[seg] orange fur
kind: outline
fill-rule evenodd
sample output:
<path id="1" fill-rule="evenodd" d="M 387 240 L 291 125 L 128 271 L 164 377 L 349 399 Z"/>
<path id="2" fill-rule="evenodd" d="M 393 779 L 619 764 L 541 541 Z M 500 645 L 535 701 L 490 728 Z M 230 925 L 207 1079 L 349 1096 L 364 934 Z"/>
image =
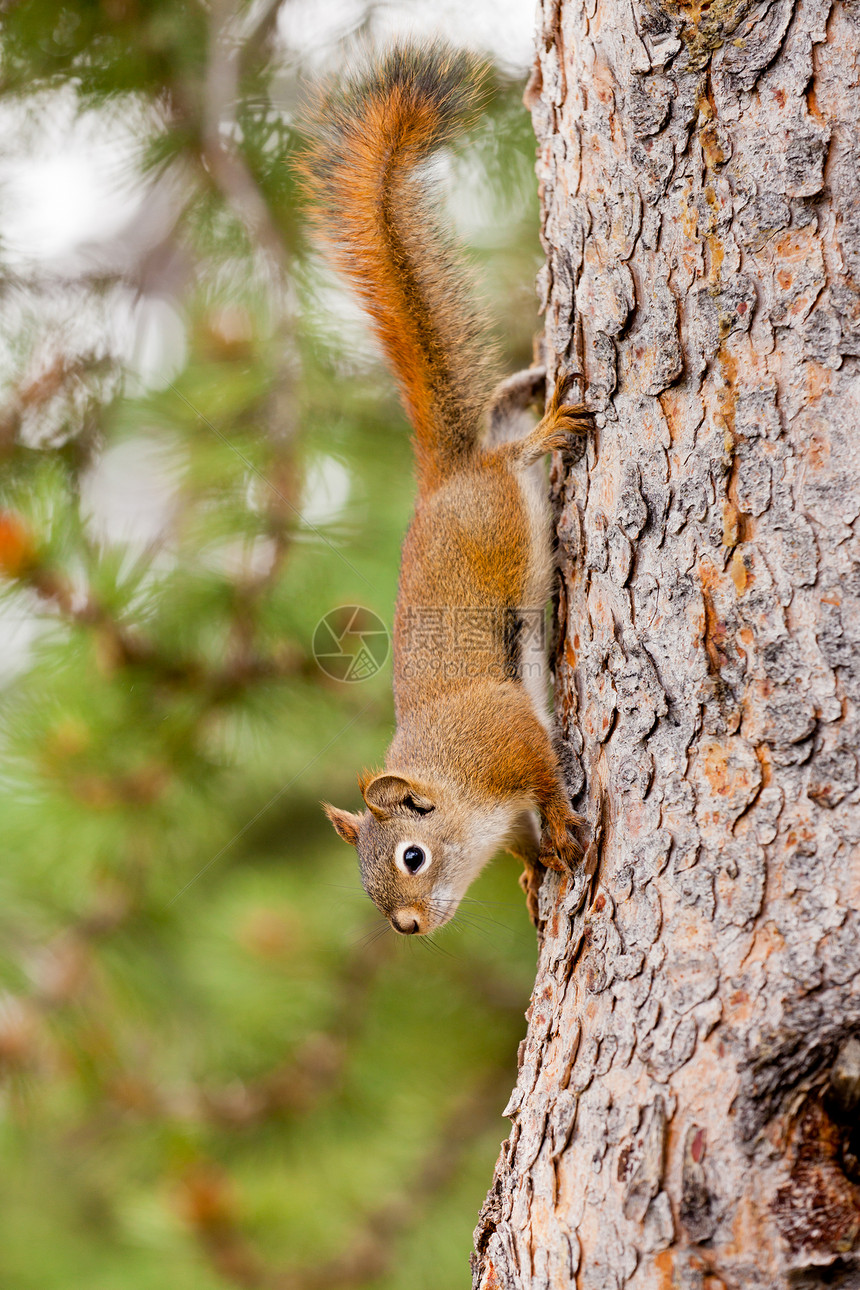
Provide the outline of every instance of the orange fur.
<path id="1" fill-rule="evenodd" d="M 368 70 L 320 96 L 310 113 L 311 144 L 298 164 L 313 205 L 311 219 L 329 247 L 335 264 L 350 278 L 371 319 L 396 376 L 415 434 L 418 471 L 423 483 L 436 484 L 467 455 L 478 436 L 493 377 L 493 352 L 485 325 L 470 297 L 466 267 L 432 217 L 424 178 L 415 169 L 458 132 L 476 111 L 484 69 L 478 59 L 438 45 L 393 48 Z"/>

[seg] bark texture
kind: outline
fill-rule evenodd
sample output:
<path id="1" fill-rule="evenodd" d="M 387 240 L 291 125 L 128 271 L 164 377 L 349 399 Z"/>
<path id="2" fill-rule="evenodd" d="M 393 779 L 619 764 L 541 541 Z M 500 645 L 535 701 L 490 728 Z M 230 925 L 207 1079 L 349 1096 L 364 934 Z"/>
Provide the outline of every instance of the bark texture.
<path id="1" fill-rule="evenodd" d="M 599 425 L 579 463 L 556 473 L 562 582 L 556 700 L 572 781 L 596 831 L 589 868 L 575 882 L 549 873 L 541 889 L 542 950 L 517 1085 L 506 1112 L 514 1123 L 476 1232 L 475 1287 L 721 1290 L 860 1285 L 860 799 L 857 763 L 860 695 L 860 5 L 819 0 L 695 0 L 542 0 L 531 101 L 538 139 L 548 265 L 543 276 L 549 365 L 580 366 Z"/>

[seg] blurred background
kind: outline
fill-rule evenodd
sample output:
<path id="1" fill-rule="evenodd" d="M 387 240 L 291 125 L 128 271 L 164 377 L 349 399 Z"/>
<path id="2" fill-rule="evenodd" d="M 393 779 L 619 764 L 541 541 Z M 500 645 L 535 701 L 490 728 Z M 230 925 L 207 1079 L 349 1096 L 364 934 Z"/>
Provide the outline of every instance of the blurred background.
<path id="1" fill-rule="evenodd" d="M 512 858 L 500 858 L 473 889 L 456 922 L 429 941 L 396 938 L 361 892 L 353 850 L 339 841 L 318 808 L 321 797 L 357 809 L 356 771 L 380 763 L 393 728 L 389 662 L 372 678 L 348 684 L 328 677 L 313 658 L 313 630 L 333 607 L 361 604 L 391 624 L 400 545 L 413 492 L 407 425 L 361 314 L 310 244 L 289 161 L 301 143 L 294 120 L 304 83 L 340 68 L 359 41 L 438 31 L 491 56 L 496 68 L 487 112 L 458 151 L 439 160 L 451 217 L 473 254 L 510 372 L 529 363 L 538 320 L 533 285 L 540 258 L 531 125 L 520 99 L 532 52 L 531 0 L 407 3 L 138 0 L 32 0 L 5 6 L 0 43 L 0 915 L 0 1285 L 6 1290 L 221 1290 L 228 1287 L 438 1289 L 468 1285 L 471 1235 L 507 1125 L 500 1115 L 513 1082 L 536 953 Z"/>

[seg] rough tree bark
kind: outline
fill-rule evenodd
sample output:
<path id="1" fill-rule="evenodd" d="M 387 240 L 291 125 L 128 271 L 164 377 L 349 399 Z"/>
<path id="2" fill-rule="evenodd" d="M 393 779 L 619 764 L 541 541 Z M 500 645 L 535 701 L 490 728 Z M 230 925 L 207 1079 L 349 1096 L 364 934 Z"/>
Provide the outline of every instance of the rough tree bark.
<path id="1" fill-rule="evenodd" d="M 860 708 L 860 5 L 826 0 L 542 0 L 537 65 L 528 96 L 537 129 L 548 267 L 544 277 L 549 365 L 581 364 L 599 425 L 580 462 L 555 476 L 562 571 L 556 700 L 574 785 L 595 824 L 594 871 L 573 882 L 549 873 L 541 889 L 542 934 L 539 969 L 509 1115 L 513 1123 L 476 1234 L 474 1286 L 728 1290 L 750 1287 L 860 1286 L 860 800 L 857 758 Z"/>

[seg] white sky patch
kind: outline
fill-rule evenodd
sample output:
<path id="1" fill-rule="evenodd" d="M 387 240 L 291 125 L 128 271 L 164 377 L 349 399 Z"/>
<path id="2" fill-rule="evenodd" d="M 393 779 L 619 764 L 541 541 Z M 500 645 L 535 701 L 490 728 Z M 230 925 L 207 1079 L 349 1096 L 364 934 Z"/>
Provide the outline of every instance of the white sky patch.
<path id="1" fill-rule="evenodd" d="M 51 623 L 33 613 L 33 605 L 23 596 L 8 595 L 0 599 L 0 687 L 8 685 L 15 677 L 25 673 L 30 665 L 33 649 L 41 636 L 51 629 Z"/>
<path id="2" fill-rule="evenodd" d="M 114 332 L 112 350 L 124 359 L 131 377 L 128 389 L 133 396 L 145 389 L 165 389 L 184 367 L 187 356 L 186 325 L 180 314 L 169 301 L 156 296 L 140 297 L 128 290 L 118 299 L 113 312 L 112 324 Z"/>
<path id="3" fill-rule="evenodd" d="M 435 0 L 431 5 L 425 0 L 390 0 L 373 6 L 367 27 L 362 29 L 372 42 L 407 36 L 444 38 L 453 43 L 492 55 L 513 75 L 526 75 L 533 56 L 535 21 L 534 0 L 473 0 L 466 6 L 459 0 Z M 300 54 L 312 66 L 333 65 L 333 44 L 347 40 L 358 31 L 368 14 L 364 0 L 327 0 L 323 5 L 317 0 L 291 0 L 281 8 L 278 21 L 279 34 L 286 45 Z"/>
<path id="4" fill-rule="evenodd" d="M 6 263 L 16 267 L 34 261 L 63 261 L 84 243 L 98 243 L 117 235 L 138 208 L 142 194 L 135 163 L 141 118 L 126 100 L 122 112 L 80 111 L 73 92 L 66 87 L 60 91 L 46 91 L 24 105 L 13 101 L 0 107 L 0 127 L 5 151 L 0 161 L 0 223 Z"/>
<path id="5" fill-rule="evenodd" d="M 151 436 L 130 438 L 108 448 L 82 480 L 81 488 L 82 506 L 90 530 L 95 538 L 109 544 L 123 544 L 140 551 L 159 545 L 169 534 L 176 511 L 182 456 L 173 442 L 153 432 Z"/>
<path id="6" fill-rule="evenodd" d="M 410 0 L 410 2 L 381 5 L 375 12 L 375 33 L 385 37 L 413 34 L 419 36 L 442 36 L 454 43 L 491 53 L 507 70 L 515 74 L 526 74 L 533 57 L 536 7 L 532 0 L 472 0 L 468 5 L 459 0 L 434 0 L 434 4 L 427 4 L 425 0 Z"/>
<path id="7" fill-rule="evenodd" d="M 109 236 L 118 231 L 125 219 L 125 215 L 92 154 L 85 148 L 79 147 L 59 155 L 38 157 L 9 164 L 4 167 L 4 179 L 7 187 L 4 226 L 10 259 L 55 258 L 70 252 L 81 240 Z M 60 211 L 57 202 L 59 193 L 63 195 Z"/>
<path id="8" fill-rule="evenodd" d="M 323 455 L 311 460 L 306 473 L 301 513 L 303 522 L 309 526 L 320 527 L 333 524 L 342 514 L 351 494 L 351 480 L 349 472 L 343 463 L 331 456 Z"/>

